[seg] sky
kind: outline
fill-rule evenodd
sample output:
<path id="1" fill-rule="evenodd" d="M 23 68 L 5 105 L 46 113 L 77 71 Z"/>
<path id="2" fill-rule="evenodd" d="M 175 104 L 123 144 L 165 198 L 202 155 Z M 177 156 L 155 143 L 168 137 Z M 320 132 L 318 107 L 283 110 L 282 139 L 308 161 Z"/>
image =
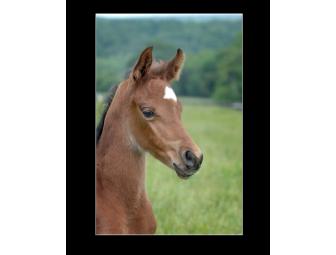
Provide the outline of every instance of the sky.
<path id="1" fill-rule="evenodd" d="M 120 19 L 141 18 L 170 18 L 175 19 L 184 18 L 188 18 L 195 19 L 193 18 L 200 19 L 240 19 L 242 16 L 242 14 L 125 14 L 109 14 L 99 13 L 101 14 L 96 14 L 96 17 L 100 17 L 116 19 Z"/>

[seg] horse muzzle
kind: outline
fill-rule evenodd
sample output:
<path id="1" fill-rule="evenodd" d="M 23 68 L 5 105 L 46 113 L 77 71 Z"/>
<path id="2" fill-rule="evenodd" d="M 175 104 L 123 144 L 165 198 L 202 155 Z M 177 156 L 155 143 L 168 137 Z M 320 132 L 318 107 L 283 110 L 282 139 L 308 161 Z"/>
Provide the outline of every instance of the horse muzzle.
<path id="1" fill-rule="evenodd" d="M 200 157 L 196 157 L 190 150 L 186 150 L 181 153 L 181 157 L 183 161 L 183 166 L 180 166 L 175 163 L 173 163 L 173 165 L 177 175 L 181 178 L 183 179 L 187 179 L 197 172 L 199 169 L 202 163 L 203 159 L 203 155 L 202 153 Z"/>

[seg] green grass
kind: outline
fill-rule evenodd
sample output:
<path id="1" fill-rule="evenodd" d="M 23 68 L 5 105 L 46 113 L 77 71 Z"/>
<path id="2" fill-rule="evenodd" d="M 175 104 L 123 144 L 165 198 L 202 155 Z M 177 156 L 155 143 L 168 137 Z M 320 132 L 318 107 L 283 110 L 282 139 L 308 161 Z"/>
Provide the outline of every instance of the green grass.
<path id="1" fill-rule="evenodd" d="M 157 234 L 242 234 L 242 209 L 242 112 L 211 105 L 190 104 L 184 103 L 183 110 L 183 123 L 193 139 L 203 151 L 204 157 L 202 166 L 198 173 L 187 180 L 180 180 L 173 171 L 151 156 L 147 156 L 147 178 L 146 182 L 148 195 L 151 201 L 157 221 Z M 101 106 L 97 106 L 97 111 L 101 111 Z"/>

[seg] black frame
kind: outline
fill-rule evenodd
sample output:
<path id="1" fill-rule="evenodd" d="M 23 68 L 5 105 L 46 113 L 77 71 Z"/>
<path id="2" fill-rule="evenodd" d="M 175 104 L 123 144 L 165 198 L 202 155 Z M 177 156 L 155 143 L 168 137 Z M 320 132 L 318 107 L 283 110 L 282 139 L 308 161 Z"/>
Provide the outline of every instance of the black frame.
<path id="1" fill-rule="evenodd" d="M 201 2 L 184 0 L 175 2 L 171 1 L 164 5 L 159 1 L 139 1 L 135 3 L 127 2 L 121 3 L 97 1 L 90 3 L 83 2 L 79 4 L 67 0 L 67 155 L 67 203 L 67 253 L 72 254 L 79 254 L 93 248 L 97 254 L 106 250 L 112 252 L 118 244 L 125 250 L 132 248 L 133 242 L 140 244 L 133 248 L 147 250 L 151 249 L 147 242 L 156 241 L 166 251 L 175 251 L 171 244 L 180 244 L 179 251 L 203 248 L 207 249 L 215 248 L 224 253 L 244 254 L 245 250 L 252 253 L 269 254 L 270 246 L 270 161 L 269 142 L 270 128 L 269 124 L 270 118 L 270 66 L 269 53 L 270 47 L 269 0 L 250 1 L 224 1 L 214 0 Z M 243 137 L 244 144 L 243 153 L 244 198 L 243 205 L 243 235 L 235 235 L 145 236 L 95 236 L 95 198 L 95 85 L 95 28 L 95 13 L 243 13 Z"/>

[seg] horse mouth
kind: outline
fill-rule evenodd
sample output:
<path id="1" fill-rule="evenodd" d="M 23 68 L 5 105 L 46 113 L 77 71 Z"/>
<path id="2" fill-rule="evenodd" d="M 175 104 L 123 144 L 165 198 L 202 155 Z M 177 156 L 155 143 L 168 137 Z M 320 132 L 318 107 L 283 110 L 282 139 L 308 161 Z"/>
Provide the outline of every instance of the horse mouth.
<path id="1" fill-rule="evenodd" d="M 189 174 L 187 173 L 176 165 L 177 164 L 173 163 L 174 169 L 178 177 L 180 177 L 182 179 L 187 179 L 193 175 L 193 173 L 190 174 L 189 172 Z"/>

